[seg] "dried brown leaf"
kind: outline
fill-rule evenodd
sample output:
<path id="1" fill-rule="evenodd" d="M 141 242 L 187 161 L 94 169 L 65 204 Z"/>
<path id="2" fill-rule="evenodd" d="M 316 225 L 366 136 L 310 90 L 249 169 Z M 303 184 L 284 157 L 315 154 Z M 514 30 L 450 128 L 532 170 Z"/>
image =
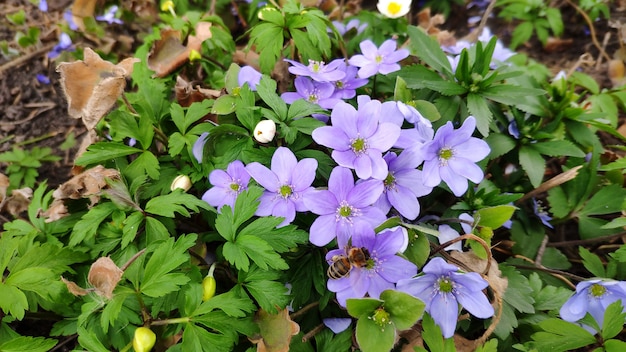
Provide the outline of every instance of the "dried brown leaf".
<path id="1" fill-rule="evenodd" d="M 27 187 L 28 188 L 16 189 L 12 190 L 11 196 L 7 197 L 5 201 L 2 202 L 2 208 L 0 211 L 4 210 L 14 216 L 17 216 L 21 213 L 27 210 L 29 205 L 30 205 L 33 192 L 32 189 Z"/>
<path id="2" fill-rule="evenodd" d="M 261 309 L 257 312 L 255 320 L 259 326 L 260 332 L 260 337 L 250 340 L 257 345 L 257 352 L 284 352 L 289 351 L 290 342 L 292 337 L 300 332 L 300 328 L 298 324 L 291 320 L 287 309 L 280 310 L 277 314 L 271 314 Z"/>
<path id="3" fill-rule="evenodd" d="M 67 181 L 57 188 L 53 193 L 53 198 L 58 199 L 78 199 L 87 197 L 91 198 L 93 204 L 99 200 L 98 196 L 103 189 L 107 187 L 107 179 L 118 180 L 121 178 L 119 171 L 115 169 L 108 169 L 101 165 L 99 165 L 86 170 Z"/>
<path id="4" fill-rule="evenodd" d="M 5 175 L 1 173 L 0 174 L 0 204 L 3 202 L 6 197 L 6 195 L 10 182 L 9 178 Z"/>
<path id="5" fill-rule="evenodd" d="M 45 222 L 48 223 L 53 222 L 69 215 L 68 209 L 66 207 L 62 199 L 55 199 L 47 210 L 40 215 L 46 219 Z"/>
<path id="6" fill-rule="evenodd" d="M 73 19 L 74 23 L 79 27 L 81 31 L 85 30 L 84 18 L 89 18 L 94 16 L 97 0 L 74 0 L 71 8 L 71 12 Z"/>
<path id="7" fill-rule="evenodd" d="M 101 59 L 99 55 L 89 48 L 84 49 L 84 59 L 69 63 L 62 63 L 58 65 L 57 70 L 61 76 L 61 85 L 68 101 L 68 114 L 74 118 L 81 118 L 87 129 L 92 130 L 100 120 L 113 106 L 124 90 L 126 85 L 126 78 L 132 74 L 133 64 L 141 60 L 134 58 L 128 58 L 116 65 L 110 62 Z"/>
<path id="8" fill-rule="evenodd" d="M 121 279 L 123 272 L 109 257 L 99 257 L 92 265 L 88 274 L 88 281 L 94 288 L 97 294 L 111 300 L 113 296 L 113 291 Z"/>
<path id="9" fill-rule="evenodd" d="M 176 100 L 181 106 L 186 107 L 190 106 L 193 102 L 200 102 L 207 99 L 216 99 L 223 94 L 218 90 L 202 88 L 196 84 L 195 88 L 192 83 L 187 81 L 183 78 L 181 76 L 177 76 L 176 80 L 175 91 Z"/>
<path id="10" fill-rule="evenodd" d="M 69 292 L 75 296 L 82 296 L 87 295 L 90 291 L 79 286 L 75 283 L 66 279 L 63 277 L 61 277 L 61 281 L 67 286 Z"/>

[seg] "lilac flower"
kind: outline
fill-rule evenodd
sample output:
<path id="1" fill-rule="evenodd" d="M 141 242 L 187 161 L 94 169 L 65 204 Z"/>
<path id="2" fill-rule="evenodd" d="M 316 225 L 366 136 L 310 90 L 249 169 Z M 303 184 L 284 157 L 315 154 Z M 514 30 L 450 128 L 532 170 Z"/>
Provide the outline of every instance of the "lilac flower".
<path id="1" fill-rule="evenodd" d="M 358 106 L 358 111 L 351 105 L 342 101 L 336 105 L 331 114 L 332 126 L 325 126 L 315 129 L 312 134 L 313 139 L 319 144 L 333 149 L 332 158 L 341 166 L 355 169 L 357 176 L 362 179 L 374 178 L 380 180 L 386 179 L 388 172 L 387 166 L 381 154 L 391 148 L 400 135 L 400 128 L 391 122 L 379 122 L 381 114 L 381 102 L 374 100 Z"/>
<path id="2" fill-rule="evenodd" d="M 59 43 L 53 47 L 52 52 L 51 50 L 48 54 L 48 58 L 53 59 L 57 57 L 64 51 L 72 51 L 76 50 L 72 47 L 72 43 L 71 39 L 68 34 L 64 33 L 61 33 L 59 41 Z"/>
<path id="3" fill-rule="evenodd" d="M 335 90 L 332 96 L 334 98 L 346 99 L 350 99 L 356 96 L 356 89 L 362 87 L 368 83 L 368 79 L 362 78 L 357 78 L 358 67 L 352 66 L 342 63 L 339 68 L 341 70 L 345 72 L 345 77 L 341 79 L 334 82 L 335 86 Z"/>
<path id="4" fill-rule="evenodd" d="M 39 10 L 43 12 L 48 12 L 48 5 L 47 0 L 40 0 L 38 6 Z"/>
<path id="5" fill-rule="evenodd" d="M 451 227 L 447 225 L 439 225 L 439 234 L 438 239 L 440 244 L 445 243 L 461 236 L 459 233 Z M 468 214 L 464 213 L 459 216 L 459 219 L 463 221 L 461 221 L 461 226 L 464 233 L 472 233 L 474 224 L 474 218 Z M 445 248 L 446 251 L 453 250 L 462 251 L 462 245 L 461 240 L 450 245 Z"/>
<path id="6" fill-rule="evenodd" d="M 273 155 L 271 163 L 271 170 L 257 162 L 247 164 L 246 169 L 251 176 L 266 189 L 260 200 L 260 204 L 255 215 L 262 216 L 271 216 L 284 217 L 284 221 L 278 227 L 286 226 L 294 220 L 296 211 L 301 212 L 308 211 L 303 199 L 315 190 L 311 185 L 314 180 L 318 162 L 312 158 L 306 158 L 298 161 L 292 151 L 285 147 L 279 147 Z"/>
<path id="7" fill-rule="evenodd" d="M 74 21 L 73 16 L 71 10 L 66 10 L 68 11 L 65 11 L 63 16 L 68 25 L 69 28 L 74 31 L 78 29 L 78 27 Z"/>
<path id="8" fill-rule="evenodd" d="M 329 290 L 336 293 L 339 304 L 345 307 L 347 298 L 361 298 L 367 294 L 373 298 L 379 298 L 381 292 L 387 289 L 394 289 L 397 281 L 408 279 L 417 274 L 417 267 L 408 260 L 396 255 L 402 248 L 407 236 L 399 226 L 393 229 L 384 230 L 376 236 L 373 229 L 369 229 L 358 236 L 353 236 L 352 246 L 367 249 L 370 257 L 364 266 L 352 266 L 348 276 L 337 279 L 328 279 L 327 286 Z M 344 248 L 329 251 L 326 256 L 326 260 L 330 262 L 335 255 L 346 255 L 348 251 Z"/>
<path id="9" fill-rule="evenodd" d="M 335 27 L 341 36 L 346 36 L 344 35 L 353 29 L 356 29 L 356 33 L 358 34 L 362 33 L 365 28 L 367 28 L 368 24 L 366 23 L 362 23 L 358 20 L 360 19 L 352 18 L 354 19 L 350 19 L 345 25 L 343 22 L 337 21 L 332 21 L 332 23 Z"/>
<path id="10" fill-rule="evenodd" d="M 116 5 L 112 5 L 114 6 L 109 7 L 105 14 L 98 16 L 94 18 L 98 21 L 108 22 L 106 23 L 111 24 L 115 23 L 118 24 L 122 24 L 124 23 L 120 19 L 115 17 L 117 10 L 118 12 L 118 6 Z"/>
<path id="11" fill-rule="evenodd" d="M 192 148 L 192 153 L 195 158 L 198 162 L 198 163 L 202 163 L 204 151 L 204 147 L 208 139 L 209 133 L 210 132 L 203 132 L 194 143 L 193 147 Z"/>
<path id="12" fill-rule="evenodd" d="M 240 193 L 246 190 L 250 179 L 250 176 L 241 161 L 235 160 L 228 165 L 226 171 L 218 169 L 212 171 L 209 176 L 209 181 L 214 186 L 204 193 L 202 200 L 217 208 L 219 213 L 225 204 L 233 208 L 237 197 Z"/>
<path id="13" fill-rule="evenodd" d="M 369 180 L 361 182 L 355 185 L 352 173 L 349 169 L 338 166 L 333 169 L 329 178 L 327 190 L 317 190 L 309 196 L 304 198 L 305 205 L 310 211 L 319 216 L 310 227 L 310 242 L 317 246 L 324 246 L 336 237 L 340 247 L 344 247 L 348 244 L 348 240 L 356 234 L 364 233 L 385 221 L 386 217 L 382 211 L 372 205 L 382 193 L 384 187 L 382 182 L 378 180 Z"/>
<path id="14" fill-rule="evenodd" d="M 503 62 L 515 54 L 515 52 L 505 47 L 500 40 L 497 39 L 490 66 L 493 70 L 504 63 Z M 454 45 L 442 46 L 443 50 L 453 55 L 453 57 L 448 57 L 452 66 L 454 73 L 459 60 L 459 55 L 463 49 L 468 49 L 475 44 L 465 40 L 459 40 Z M 490 41 L 493 36 L 489 28 L 485 28 L 481 34 L 477 39 L 483 44 L 483 47 Z"/>
<path id="15" fill-rule="evenodd" d="M 468 273 L 460 272 L 456 266 L 447 263 L 441 258 L 435 257 L 423 267 L 423 275 L 410 279 L 402 280 L 397 283 L 397 290 L 406 292 L 424 301 L 426 305 L 425 309 L 433 318 L 435 322 L 441 329 L 444 338 L 449 338 L 453 336 L 456 326 L 459 310 L 459 304 L 463 306 L 468 312 L 479 318 L 485 319 L 493 316 L 494 310 L 482 290 L 488 286 L 488 282 L 483 279 L 480 274 L 472 272 Z"/>
<path id="16" fill-rule="evenodd" d="M 283 59 L 294 66 L 289 67 L 289 72 L 295 75 L 309 77 L 318 82 L 331 82 L 339 80 L 345 76 L 345 72 L 339 70 L 339 66 L 344 63 L 344 59 L 336 59 L 327 64 L 322 61 L 317 61 L 309 60 L 309 65 L 306 66 L 294 60 Z"/>
<path id="17" fill-rule="evenodd" d="M 626 282 L 607 279 L 593 279 L 580 282 L 576 287 L 576 291 L 564 304 L 560 310 L 560 315 L 563 320 L 570 322 L 576 322 L 584 317 L 589 312 L 600 326 L 603 324 L 605 311 L 608 306 L 618 300 L 622 300 L 622 305 L 626 307 Z"/>
<path id="18" fill-rule="evenodd" d="M 535 214 L 541 221 L 544 225 L 552 229 L 553 229 L 553 225 L 549 222 L 552 218 L 548 213 L 541 201 L 539 201 L 534 198 L 532 199 L 533 203 L 533 210 Z"/>
<path id="19" fill-rule="evenodd" d="M 403 216 L 408 219 L 413 220 L 420 214 L 420 205 L 417 198 L 428 194 L 432 191 L 432 187 L 428 187 L 423 184 L 422 177 L 422 171 L 416 169 L 422 161 L 416 154 L 415 150 L 408 149 L 403 151 L 399 156 L 392 152 L 387 153 L 383 158 L 388 165 L 388 174 L 384 181 L 385 189 L 382 195 L 375 204 L 378 207 L 386 214 L 392 206 Z"/>
<path id="20" fill-rule="evenodd" d="M 469 116 L 458 130 L 454 130 L 451 121 L 438 129 L 433 140 L 424 144 L 423 149 L 424 155 L 423 178 L 426 186 L 435 187 L 443 180 L 457 197 L 466 192 L 468 186 L 467 179 L 478 184 L 483 178 L 484 174 L 481 168 L 474 164 L 489 155 L 490 149 L 486 142 L 472 136 L 476 123 L 474 116 Z"/>
<path id="21" fill-rule="evenodd" d="M 323 321 L 324 325 L 328 327 L 333 333 L 338 334 L 347 329 L 350 325 L 353 319 L 349 318 L 324 318 Z"/>
<path id="22" fill-rule="evenodd" d="M 405 118 L 402 122 L 406 121 L 414 125 L 414 128 L 402 129 L 400 136 L 394 147 L 403 148 L 420 147 L 425 143 L 432 140 L 434 134 L 434 130 L 430 121 L 422 116 L 413 106 L 412 106 L 399 101 L 396 102 L 398 111 Z"/>
<path id="23" fill-rule="evenodd" d="M 37 80 L 41 83 L 46 85 L 50 84 L 50 78 L 47 76 L 43 74 L 40 73 L 36 75 Z"/>
<path id="24" fill-rule="evenodd" d="M 238 76 L 238 82 L 239 86 L 243 86 L 247 82 L 251 91 L 256 91 L 256 86 L 259 84 L 262 77 L 262 74 L 252 67 L 250 66 L 243 66 L 240 70 Z"/>
<path id="25" fill-rule="evenodd" d="M 363 78 L 367 78 L 379 73 L 383 75 L 400 70 L 401 66 L 397 63 L 409 56 L 409 51 L 405 49 L 396 50 L 397 43 L 393 40 L 389 39 L 384 42 L 379 48 L 370 40 L 366 40 L 360 43 L 362 54 L 352 56 L 349 60 L 349 64 L 360 68 L 358 72 L 359 77 Z"/>
<path id="26" fill-rule="evenodd" d="M 296 78 L 294 82 L 296 90 L 296 92 L 288 92 L 282 93 L 281 97 L 286 103 L 290 104 L 299 99 L 304 99 L 311 103 L 317 104 L 323 108 L 327 109 L 331 109 L 342 100 L 334 97 L 333 94 L 335 89 L 333 83 L 323 82 L 316 82 L 307 77 L 300 76 Z"/>

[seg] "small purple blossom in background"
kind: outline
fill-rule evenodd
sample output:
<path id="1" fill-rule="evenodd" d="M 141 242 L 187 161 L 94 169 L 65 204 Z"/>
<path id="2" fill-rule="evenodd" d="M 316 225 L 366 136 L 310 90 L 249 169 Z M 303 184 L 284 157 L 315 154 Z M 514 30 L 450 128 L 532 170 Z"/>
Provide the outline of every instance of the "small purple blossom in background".
<path id="1" fill-rule="evenodd" d="M 410 220 L 414 220 L 420 214 L 420 205 L 417 198 L 428 194 L 432 191 L 432 187 L 428 187 L 423 184 L 422 177 L 422 171 L 415 169 L 420 165 L 422 161 L 414 150 L 409 149 L 402 152 L 399 156 L 393 152 L 389 152 L 383 157 L 388 165 L 388 174 L 384 181 L 385 189 L 382 195 L 374 205 L 378 207 L 387 214 L 392 206 L 404 217 Z"/>
<path id="2" fill-rule="evenodd" d="M 467 311 L 478 318 L 485 319 L 494 315 L 494 309 L 482 291 L 489 284 L 478 273 L 472 272 L 468 273 L 460 272 L 456 266 L 447 263 L 442 258 L 434 257 L 423 268 L 424 275 L 409 279 L 398 281 L 397 290 L 408 293 L 422 300 L 426 305 L 425 309 L 432 317 L 437 325 L 441 328 L 443 337 L 448 338 L 453 337 L 456 327 L 460 303 Z"/>
<path id="3" fill-rule="evenodd" d="M 105 13 L 103 15 L 97 16 L 94 18 L 98 21 L 107 22 L 108 24 L 112 24 L 114 23 L 119 24 L 123 24 L 124 23 L 120 19 L 115 17 L 116 14 L 119 8 L 117 5 L 112 5 L 114 6 L 109 7 Z"/>
<path id="4" fill-rule="evenodd" d="M 349 60 L 349 64 L 360 68 L 358 72 L 359 77 L 363 78 L 367 78 L 379 73 L 383 75 L 400 70 L 399 62 L 409 56 L 409 51 L 405 49 L 396 50 L 397 44 L 395 40 L 389 39 L 384 42 L 379 48 L 370 40 L 366 40 L 360 43 L 360 46 L 362 54 L 352 56 Z"/>
<path id="5" fill-rule="evenodd" d="M 40 0 L 38 6 L 39 10 L 43 12 L 48 12 L 48 5 L 47 0 Z"/>
<path id="6" fill-rule="evenodd" d="M 441 224 L 438 228 L 439 233 L 438 240 L 440 244 L 442 244 L 455 239 L 456 238 L 460 237 L 460 234 L 454 229 L 450 226 L 445 224 Z M 462 244 L 460 240 L 444 248 L 444 250 L 449 251 L 454 250 L 458 251 L 462 251 Z"/>
<path id="7" fill-rule="evenodd" d="M 399 227 L 392 229 L 387 229 L 376 235 L 373 229 L 369 229 L 358 236 L 353 236 L 352 247 L 366 248 L 370 256 L 365 266 L 360 267 L 352 266 L 349 276 L 336 279 L 328 279 L 327 286 L 329 290 L 336 293 L 339 304 L 345 307 L 347 298 L 362 298 L 367 294 L 373 298 L 379 298 L 382 291 L 395 288 L 395 283 L 404 279 L 408 279 L 417 274 L 417 267 L 409 261 L 397 255 L 407 241 L 407 234 Z M 328 251 L 326 258 L 329 263 L 334 255 L 346 255 L 347 248 Z"/>
<path id="8" fill-rule="evenodd" d="M 475 163 L 486 157 L 490 151 L 488 144 L 482 139 L 472 137 L 476 124 L 475 117 L 469 116 L 458 130 L 454 130 L 451 121 L 437 130 L 433 140 L 424 144 L 422 148 L 424 157 L 423 178 L 426 186 L 435 187 L 443 180 L 457 197 L 463 195 L 468 187 L 467 179 L 478 184 L 484 177 L 483 170 Z"/>
<path id="9" fill-rule="evenodd" d="M 442 49 L 453 56 L 447 56 L 452 66 L 452 71 L 455 72 L 459 61 L 459 55 L 463 49 L 468 49 L 474 44 L 465 40 L 459 40 L 454 45 L 442 46 Z M 507 59 L 516 54 L 517 53 L 505 47 L 503 43 L 499 40 L 497 40 L 494 49 L 490 66 L 493 69 L 503 65 L 503 64 Z M 484 27 L 482 34 L 476 39 L 483 44 L 483 48 L 490 41 L 493 36 L 489 28 Z"/>
<path id="10" fill-rule="evenodd" d="M 552 217 L 549 215 L 542 202 L 537 200 L 534 198 L 532 199 L 533 203 L 533 210 L 535 214 L 541 221 L 544 225 L 552 229 L 553 229 L 553 225 L 548 221 L 552 221 Z"/>
<path id="11" fill-rule="evenodd" d="M 357 110 L 351 105 L 342 101 L 336 105 L 331 114 L 332 126 L 325 126 L 315 129 L 312 134 L 313 139 L 319 144 L 334 149 L 331 155 L 338 165 L 355 169 L 357 176 L 362 179 L 374 178 L 380 180 L 386 179 L 388 172 L 387 165 L 381 155 L 393 146 L 400 134 L 400 127 L 390 122 L 379 122 L 382 104 L 376 100 L 372 100 L 359 106 Z"/>
<path id="12" fill-rule="evenodd" d="M 367 84 L 369 80 L 365 78 L 358 78 L 357 74 L 358 72 L 358 67 L 352 66 L 342 63 L 339 68 L 341 70 L 345 73 L 345 77 L 341 79 L 334 82 L 335 88 L 332 98 L 349 99 L 356 97 L 356 89 L 361 87 Z"/>
<path id="13" fill-rule="evenodd" d="M 243 163 L 239 160 L 235 160 L 228 165 L 226 171 L 218 169 L 212 171 L 209 176 L 209 181 L 214 186 L 204 193 L 202 199 L 212 206 L 216 207 L 219 213 L 225 204 L 233 208 L 237 197 L 240 193 L 246 190 L 250 179 L 250 175 L 246 170 Z"/>
<path id="14" fill-rule="evenodd" d="M 317 82 L 307 77 L 301 76 L 295 78 L 294 83 L 297 92 L 285 92 L 281 94 L 281 98 L 287 103 L 290 104 L 299 99 L 303 99 L 311 103 L 316 104 L 325 109 L 333 109 L 337 103 L 341 102 L 341 99 L 333 97 L 333 95 L 335 88 L 333 84 L 328 82 Z"/>
<path id="15" fill-rule="evenodd" d="M 309 65 L 307 66 L 296 61 L 287 59 L 283 60 L 293 65 L 288 69 L 290 73 L 298 76 L 309 77 L 315 81 L 320 82 L 333 82 L 344 78 L 345 72 L 339 69 L 340 65 L 344 63 L 344 59 L 336 59 L 327 64 L 322 61 L 317 61 L 309 60 Z"/>
<path id="16" fill-rule="evenodd" d="M 434 130 L 430 121 L 422 116 L 413 106 L 412 106 L 399 101 L 396 102 L 398 111 L 404 118 L 404 120 L 414 125 L 414 128 L 406 129 L 402 129 L 400 136 L 394 147 L 403 148 L 416 148 L 421 146 L 425 143 L 432 140 L 434 135 Z"/>
<path id="17" fill-rule="evenodd" d="M 210 132 L 203 132 L 194 143 L 192 147 L 192 153 L 195 158 L 198 162 L 198 163 L 202 163 L 204 151 L 204 147 L 208 139 L 209 133 Z"/>
<path id="18" fill-rule="evenodd" d="M 36 75 L 37 80 L 41 83 L 46 85 L 50 84 L 50 78 L 47 76 L 43 74 L 40 73 Z"/>
<path id="19" fill-rule="evenodd" d="M 63 16 L 65 20 L 68 24 L 68 27 L 72 30 L 77 30 L 78 28 L 78 27 L 74 21 L 73 16 L 71 10 L 68 10 L 64 12 Z"/>
<path id="20" fill-rule="evenodd" d="M 72 42 L 70 37 L 69 35 L 65 33 L 61 33 L 59 40 L 59 43 L 53 47 L 52 51 L 51 51 L 47 54 L 48 58 L 53 59 L 57 57 L 64 51 L 72 51 L 76 50 L 72 47 Z"/>
<path id="21" fill-rule="evenodd" d="M 251 91 L 256 91 L 256 86 L 259 84 L 262 77 L 262 74 L 252 67 L 250 66 L 243 66 L 240 70 L 238 76 L 238 82 L 239 86 L 243 86 L 247 82 Z"/>
<path id="22" fill-rule="evenodd" d="M 246 169 L 252 178 L 266 189 L 264 193 L 260 198 L 260 204 L 256 212 L 256 216 L 270 216 L 283 217 L 284 221 L 277 227 L 286 226 L 295 219 L 296 211 L 300 212 L 309 211 L 302 200 L 315 190 L 311 185 L 314 180 L 317 167 L 317 159 L 307 158 L 298 161 L 292 151 L 285 147 L 279 147 L 273 155 L 271 163 L 271 170 L 257 162 L 247 164 Z"/>
<path id="23" fill-rule="evenodd" d="M 323 321 L 324 325 L 330 329 L 333 333 L 338 334 L 347 329 L 350 325 L 353 319 L 349 318 L 324 318 Z"/>
<path id="24" fill-rule="evenodd" d="M 361 182 L 355 185 L 351 170 L 338 166 L 333 169 L 329 178 L 327 190 L 317 190 L 309 196 L 304 198 L 304 203 L 309 210 L 319 216 L 310 227 L 310 242 L 317 246 L 324 246 L 336 238 L 340 248 L 347 246 L 349 239 L 361 233 L 371 230 L 386 220 L 385 214 L 379 209 L 371 205 L 381 196 L 384 187 L 382 182 L 377 180 L 369 180 Z"/>
<path id="25" fill-rule="evenodd" d="M 575 293 L 564 303 L 560 310 L 560 315 L 563 320 L 570 322 L 576 322 L 581 319 L 588 313 L 595 319 L 599 326 L 603 325 L 605 311 L 609 305 L 620 299 L 623 306 L 626 306 L 626 282 L 607 279 L 590 279 L 592 280 L 583 281 L 577 284 Z M 623 311 L 626 312 L 626 307 Z"/>
<path id="26" fill-rule="evenodd" d="M 341 36 L 345 36 L 345 34 L 349 32 L 353 29 L 356 29 L 356 34 L 362 33 L 368 25 L 367 23 L 361 23 L 358 18 L 351 19 L 345 24 L 339 21 L 332 21 L 332 23 L 335 27 Z"/>

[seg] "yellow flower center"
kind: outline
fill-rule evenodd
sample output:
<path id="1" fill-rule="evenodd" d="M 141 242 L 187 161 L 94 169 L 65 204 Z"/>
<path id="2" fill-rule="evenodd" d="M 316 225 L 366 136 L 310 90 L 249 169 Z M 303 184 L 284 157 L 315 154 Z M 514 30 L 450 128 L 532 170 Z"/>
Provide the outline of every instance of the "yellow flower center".
<path id="1" fill-rule="evenodd" d="M 453 291 L 453 286 L 454 288 L 453 282 L 448 278 L 441 278 L 438 282 L 439 286 L 439 290 L 440 292 L 449 293 Z"/>
<path id="2" fill-rule="evenodd" d="M 279 189 L 279 191 L 280 195 L 284 198 L 288 198 L 293 192 L 291 186 L 287 185 L 282 185 Z"/>
<path id="3" fill-rule="evenodd" d="M 402 8 L 401 5 L 396 2 L 390 2 L 387 9 L 390 14 L 395 16 L 396 14 L 400 12 Z"/>
<path id="4" fill-rule="evenodd" d="M 595 297 L 598 298 L 602 297 L 606 292 L 606 288 L 603 286 L 599 284 L 593 284 L 589 290 L 590 294 Z"/>

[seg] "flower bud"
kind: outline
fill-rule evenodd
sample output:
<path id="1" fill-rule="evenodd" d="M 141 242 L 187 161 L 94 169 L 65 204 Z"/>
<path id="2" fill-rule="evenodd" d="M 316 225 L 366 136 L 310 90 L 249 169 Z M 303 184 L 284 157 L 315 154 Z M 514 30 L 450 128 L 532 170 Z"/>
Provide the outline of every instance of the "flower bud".
<path id="1" fill-rule="evenodd" d="M 215 267 L 215 263 L 214 263 L 209 270 L 209 271 L 208 275 L 204 278 L 202 284 L 203 288 L 203 292 L 202 301 L 206 301 L 210 299 L 214 296 L 216 289 L 216 281 L 213 275 L 213 274 Z"/>
<path id="2" fill-rule="evenodd" d="M 176 17 L 176 14 L 174 10 L 174 2 L 170 0 L 166 0 L 168 1 L 164 1 L 161 6 L 161 11 L 165 12 L 169 12 L 168 11 L 175 17 Z"/>
<path id="3" fill-rule="evenodd" d="M 270 120 L 261 120 L 256 126 L 253 133 L 256 140 L 261 143 L 267 143 L 273 140 L 276 132 L 276 125 L 274 121 Z"/>
<path id="4" fill-rule="evenodd" d="M 150 330 L 149 328 L 145 327 L 139 327 L 135 330 L 134 337 L 132 343 L 134 351 L 137 352 L 149 352 L 154 345 L 156 341 L 156 337 L 155 333 Z"/>
<path id="5" fill-rule="evenodd" d="M 178 188 L 182 189 L 186 192 L 187 191 L 191 188 L 192 184 L 190 178 L 186 175 L 178 175 L 172 182 L 170 187 L 171 191 L 173 191 Z"/>
<path id="6" fill-rule="evenodd" d="M 189 60 L 193 62 L 194 61 L 200 60 L 202 57 L 200 53 L 196 50 L 192 49 L 189 54 Z"/>

